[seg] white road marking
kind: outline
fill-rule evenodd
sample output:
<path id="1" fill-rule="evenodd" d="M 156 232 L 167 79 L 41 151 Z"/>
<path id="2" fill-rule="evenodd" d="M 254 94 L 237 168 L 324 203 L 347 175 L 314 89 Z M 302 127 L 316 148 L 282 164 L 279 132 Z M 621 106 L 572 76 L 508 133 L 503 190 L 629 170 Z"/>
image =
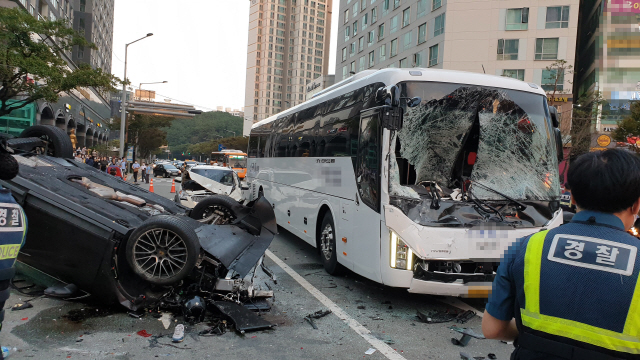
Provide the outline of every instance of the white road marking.
<path id="1" fill-rule="evenodd" d="M 454 297 L 447 297 L 443 299 L 437 299 L 440 301 L 463 310 L 469 310 L 473 311 L 476 315 L 482 318 L 484 313 L 475 308 L 462 301 L 458 298 Z"/>
<path id="2" fill-rule="evenodd" d="M 305 279 L 287 265 L 279 258 L 270 251 L 266 250 L 265 254 L 310 293 L 330 310 L 339 318 L 387 358 L 391 360 L 407 360 L 385 343 L 372 335 L 370 331 L 359 323 L 359 322 L 351 317 L 337 305 Z"/>

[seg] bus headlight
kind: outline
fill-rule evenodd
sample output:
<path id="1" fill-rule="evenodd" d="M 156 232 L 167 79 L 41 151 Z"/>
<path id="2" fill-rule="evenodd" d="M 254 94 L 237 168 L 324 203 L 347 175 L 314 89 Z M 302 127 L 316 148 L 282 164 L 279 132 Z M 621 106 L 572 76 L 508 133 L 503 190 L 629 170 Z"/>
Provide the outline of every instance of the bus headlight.
<path id="1" fill-rule="evenodd" d="M 390 231 L 390 247 L 391 251 L 390 258 L 390 266 L 397 269 L 410 270 L 412 269 L 413 252 L 402 240 L 394 231 Z"/>

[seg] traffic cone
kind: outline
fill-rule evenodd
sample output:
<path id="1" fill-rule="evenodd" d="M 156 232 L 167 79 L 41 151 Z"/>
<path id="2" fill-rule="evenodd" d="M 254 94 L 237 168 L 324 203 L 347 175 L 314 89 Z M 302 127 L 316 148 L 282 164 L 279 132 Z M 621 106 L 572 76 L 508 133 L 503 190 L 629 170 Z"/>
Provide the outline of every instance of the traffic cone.
<path id="1" fill-rule="evenodd" d="M 173 179 L 172 182 L 172 186 L 170 192 L 170 193 L 174 193 L 176 192 L 175 185 L 175 179 Z"/>
<path id="2" fill-rule="evenodd" d="M 153 179 L 150 179 L 150 183 L 149 192 L 153 193 L 154 192 L 153 183 Z"/>

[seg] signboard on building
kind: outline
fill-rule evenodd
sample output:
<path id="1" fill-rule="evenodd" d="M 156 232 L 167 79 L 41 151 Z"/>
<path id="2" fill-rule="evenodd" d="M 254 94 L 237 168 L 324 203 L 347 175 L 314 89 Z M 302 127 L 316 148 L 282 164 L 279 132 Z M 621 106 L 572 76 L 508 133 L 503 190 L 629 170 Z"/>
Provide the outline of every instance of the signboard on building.
<path id="1" fill-rule="evenodd" d="M 135 90 L 135 98 L 139 99 L 140 100 L 149 101 L 154 100 L 156 96 L 156 92 L 155 91 L 147 90 Z"/>
<path id="2" fill-rule="evenodd" d="M 132 162 L 133 160 L 133 153 L 134 149 L 132 145 L 131 147 L 128 148 L 127 152 L 127 156 L 126 158 L 128 162 Z"/>

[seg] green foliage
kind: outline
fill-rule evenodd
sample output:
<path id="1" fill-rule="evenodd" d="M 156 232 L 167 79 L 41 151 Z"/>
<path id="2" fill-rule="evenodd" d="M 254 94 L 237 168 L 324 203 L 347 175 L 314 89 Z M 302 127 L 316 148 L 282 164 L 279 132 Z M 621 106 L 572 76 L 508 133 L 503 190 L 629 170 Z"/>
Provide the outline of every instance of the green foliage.
<path id="1" fill-rule="evenodd" d="M 612 136 L 614 140 L 619 141 L 626 142 L 628 136 L 640 136 L 640 102 L 632 102 L 630 111 L 630 115 L 627 116 L 618 123 L 618 127 L 612 132 Z"/>
<path id="2" fill-rule="evenodd" d="M 213 143 L 217 152 L 217 144 L 220 143 L 220 139 L 225 138 L 235 132 L 235 135 L 242 135 L 243 119 L 240 117 L 234 116 L 225 112 L 205 112 L 192 118 L 186 119 L 174 119 L 170 128 L 166 129 L 167 133 L 167 140 L 169 147 L 172 152 L 171 156 L 176 158 L 181 157 L 183 152 L 187 155 L 189 147 L 201 143 Z M 210 151 L 198 151 L 198 153 L 210 153 Z M 244 147 L 239 149 L 246 150 L 247 147 L 245 143 Z"/>
<path id="3" fill-rule="evenodd" d="M 94 44 L 89 43 L 64 20 L 53 21 L 37 19 L 23 10 L 16 8 L 0 8 L 0 84 L 0 116 L 8 115 L 11 111 L 21 108 L 34 101 L 41 99 L 54 103 L 58 101 L 60 92 L 67 92 L 78 87 L 93 87 L 102 92 L 114 91 L 119 79 L 98 69 L 92 69 L 88 64 L 82 64 L 71 70 L 61 54 L 70 51 L 74 45 L 96 48 Z M 6 101 L 19 96 L 23 97 L 17 102 L 10 103 Z M 36 84 L 27 78 L 35 80 Z"/>
<path id="4" fill-rule="evenodd" d="M 167 134 L 166 129 L 171 127 L 174 118 L 164 116 L 142 115 L 134 115 L 129 117 L 127 125 L 128 143 L 136 145 L 138 148 L 137 158 L 148 158 L 153 154 L 158 154 L 161 152 L 159 147 L 167 144 Z M 112 127 L 115 129 L 120 129 L 120 119 L 113 119 Z"/>
<path id="5" fill-rule="evenodd" d="M 203 142 L 188 146 L 187 153 L 196 154 L 200 154 L 200 153 L 209 155 L 211 152 L 218 151 L 218 145 L 220 144 L 224 145 L 228 149 L 232 149 L 239 150 L 243 152 L 247 152 L 248 142 L 248 137 L 236 136 L 238 137 L 233 137 L 214 140 L 209 142 Z"/>

